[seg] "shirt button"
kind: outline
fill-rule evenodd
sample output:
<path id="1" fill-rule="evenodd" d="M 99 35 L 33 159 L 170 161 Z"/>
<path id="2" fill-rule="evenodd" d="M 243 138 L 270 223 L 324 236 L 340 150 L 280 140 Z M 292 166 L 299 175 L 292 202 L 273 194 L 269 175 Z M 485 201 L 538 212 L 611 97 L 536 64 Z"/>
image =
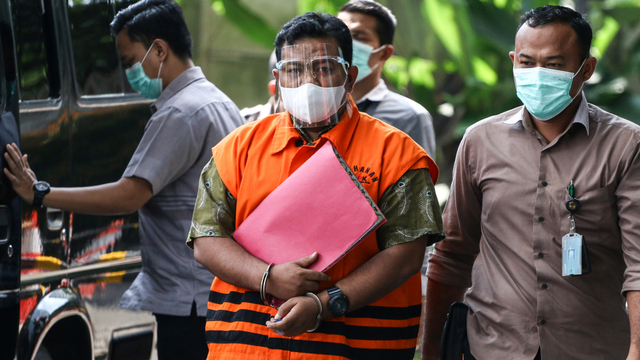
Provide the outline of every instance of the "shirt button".
<path id="1" fill-rule="evenodd" d="M 543 222 L 544 220 L 544 216 L 543 218 L 542 216 L 538 218 L 539 222 Z"/>
<path id="2" fill-rule="evenodd" d="M 548 184 L 546 181 L 544 181 L 540 184 L 542 184 L 542 186 L 546 187 Z"/>
<path id="3" fill-rule="evenodd" d="M 543 258 L 544 256 L 545 255 L 541 252 L 539 252 L 538 255 L 539 258 Z"/>
<path id="4" fill-rule="evenodd" d="M 540 321 L 541 325 L 545 325 L 546 324 L 546 320 L 544 319 L 543 319 Z"/>
<path id="5" fill-rule="evenodd" d="M 542 284 L 541 288 L 542 286 L 542 289 L 547 289 L 548 287 L 548 285 L 546 284 Z"/>

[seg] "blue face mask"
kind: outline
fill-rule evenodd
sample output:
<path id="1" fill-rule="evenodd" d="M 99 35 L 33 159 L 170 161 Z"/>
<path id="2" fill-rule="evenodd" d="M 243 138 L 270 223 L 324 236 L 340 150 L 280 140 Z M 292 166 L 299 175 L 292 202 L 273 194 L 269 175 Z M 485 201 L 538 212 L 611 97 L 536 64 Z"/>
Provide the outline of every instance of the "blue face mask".
<path id="1" fill-rule="evenodd" d="M 573 98 L 570 95 L 570 91 L 574 77 L 578 74 L 584 64 L 584 60 L 582 64 L 576 73 L 550 69 L 542 67 L 513 69 L 516 86 L 517 95 L 524 105 L 529 113 L 539 120 L 544 121 L 551 119 L 559 114 L 580 94 L 582 87 Z"/>
<path id="2" fill-rule="evenodd" d="M 128 69 L 125 70 L 127 78 L 133 90 L 139 93 L 147 99 L 154 100 L 158 98 L 162 91 L 162 79 L 159 77 L 163 62 L 161 62 L 158 73 L 158 77 L 155 79 L 151 79 L 147 76 L 142 67 L 142 65 L 153 46 L 152 44 L 141 62 L 137 62 Z"/>
<path id="3" fill-rule="evenodd" d="M 356 65 L 358 68 L 358 73 L 357 77 L 356 82 L 358 82 L 370 75 L 374 69 L 378 67 L 380 63 L 377 64 L 372 68 L 368 65 L 371 54 L 380 51 L 385 45 L 375 49 L 371 46 L 363 43 L 353 39 L 353 65 Z"/>

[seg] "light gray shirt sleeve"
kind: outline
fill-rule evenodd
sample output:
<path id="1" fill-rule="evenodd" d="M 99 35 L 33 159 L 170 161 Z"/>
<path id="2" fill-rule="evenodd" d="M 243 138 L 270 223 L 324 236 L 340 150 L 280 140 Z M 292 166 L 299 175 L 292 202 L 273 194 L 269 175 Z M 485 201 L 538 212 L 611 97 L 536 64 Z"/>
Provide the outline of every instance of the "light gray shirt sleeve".
<path id="1" fill-rule="evenodd" d="M 426 111 L 417 112 L 407 119 L 405 128 L 407 134 L 426 150 L 430 157 L 435 158 L 435 146 L 436 142 L 431 114 Z"/>
<path id="2" fill-rule="evenodd" d="M 435 159 L 436 141 L 432 117 L 426 109 L 416 102 L 399 94 L 388 91 L 381 101 L 369 101 L 357 104 L 360 110 L 401 130 L 411 137 L 417 144 L 424 148 L 432 159 Z"/>
<path id="3" fill-rule="evenodd" d="M 205 110 L 204 108 L 197 111 L 191 116 L 187 116 L 179 109 L 175 107 L 164 107 L 154 114 L 146 126 L 143 137 L 129 163 L 122 177 L 137 177 L 145 179 L 151 183 L 154 196 L 158 194 L 165 186 L 178 178 L 193 165 L 201 151 L 205 137 L 208 133 L 207 127 L 211 126 L 210 121 L 200 121 Z"/>

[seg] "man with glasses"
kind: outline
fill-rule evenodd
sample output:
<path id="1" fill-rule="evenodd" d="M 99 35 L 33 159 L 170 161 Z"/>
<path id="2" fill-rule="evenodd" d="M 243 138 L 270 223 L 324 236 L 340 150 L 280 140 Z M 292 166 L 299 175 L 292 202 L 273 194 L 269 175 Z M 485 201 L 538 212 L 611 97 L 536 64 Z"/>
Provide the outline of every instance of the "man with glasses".
<path id="1" fill-rule="evenodd" d="M 358 71 L 357 67 L 351 66 L 352 52 L 350 31 L 343 22 L 328 14 L 308 13 L 295 18 L 283 27 L 275 41 L 278 62 L 274 74 L 278 82 L 285 111 L 242 126 L 213 148 L 213 157 L 202 173 L 200 190 L 187 243 L 194 248 L 196 258 L 216 276 L 211 288 L 207 326 L 210 359 L 305 359 L 320 358 L 343 359 L 413 359 L 420 317 L 421 289 L 419 272 L 426 246 L 443 238 L 438 204 L 433 186 L 439 171 L 427 153 L 404 133 L 359 111 L 350 96 Z M 352 169 L 364 188 L 385 214 L 387 222 L 324 273 L 307 269 L 318 257 L 317 252 L 292 262 L 272 266 L 251 255 L 229 236 L 265 198 L 328 141 L 332 144 Z M 278 310 L 267 305 L 261 300 L 262 283 L 267 293 L 285 301 Z M 301 194 L 312 207 L 318 198 L 333 194 Z M 324 242 L 318 241 L 318 251 Z"/>
<path id="2" fill-rule="evenodd" d="M 523 16 L 515 38 L 515 51 L 510 52 L 517 95 L 525 105 L 481 121 L 467 130 L 457 154 L 452 191 L 443 217 L 448 238 L 437 244 L 429 262 L 423 360 L 439 359 L 440 335 L 451 302 L 464 300 L 468 307 L 461 320 L 467 324 L 461 333 L 468 336 L 464 359 L 605 359 L 609 360 L 640 359 L 640 127 L 588 103 L 582 88 L 595 71 L 597 60 L 589 55 L 592 36 L 591 27 L 581 14 L 563 6 L 543 6 L 529 11 Z M 628 303 L 628 315 L 625 309 L 625 296 Z"/>

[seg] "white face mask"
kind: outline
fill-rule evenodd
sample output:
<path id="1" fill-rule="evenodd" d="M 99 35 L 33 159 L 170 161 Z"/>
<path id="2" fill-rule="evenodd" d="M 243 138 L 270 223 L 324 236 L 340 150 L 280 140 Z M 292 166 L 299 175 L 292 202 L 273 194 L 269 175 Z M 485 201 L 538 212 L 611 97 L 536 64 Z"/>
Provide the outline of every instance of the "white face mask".
<path id="1" fill-rule="evenodd" d="M 337 113 L 341 106 L 346 102 L 345 97 L 345 89 L 344 85 L 335 87 L 322 87 L 311 83 L 307 83 L 296 88 L 287 88 L 280 86 L 280 89 L 284 108 L 295 118 L 303 122 L 311 124 L 317 123 L 328 119 L 333 115 Z"/>

